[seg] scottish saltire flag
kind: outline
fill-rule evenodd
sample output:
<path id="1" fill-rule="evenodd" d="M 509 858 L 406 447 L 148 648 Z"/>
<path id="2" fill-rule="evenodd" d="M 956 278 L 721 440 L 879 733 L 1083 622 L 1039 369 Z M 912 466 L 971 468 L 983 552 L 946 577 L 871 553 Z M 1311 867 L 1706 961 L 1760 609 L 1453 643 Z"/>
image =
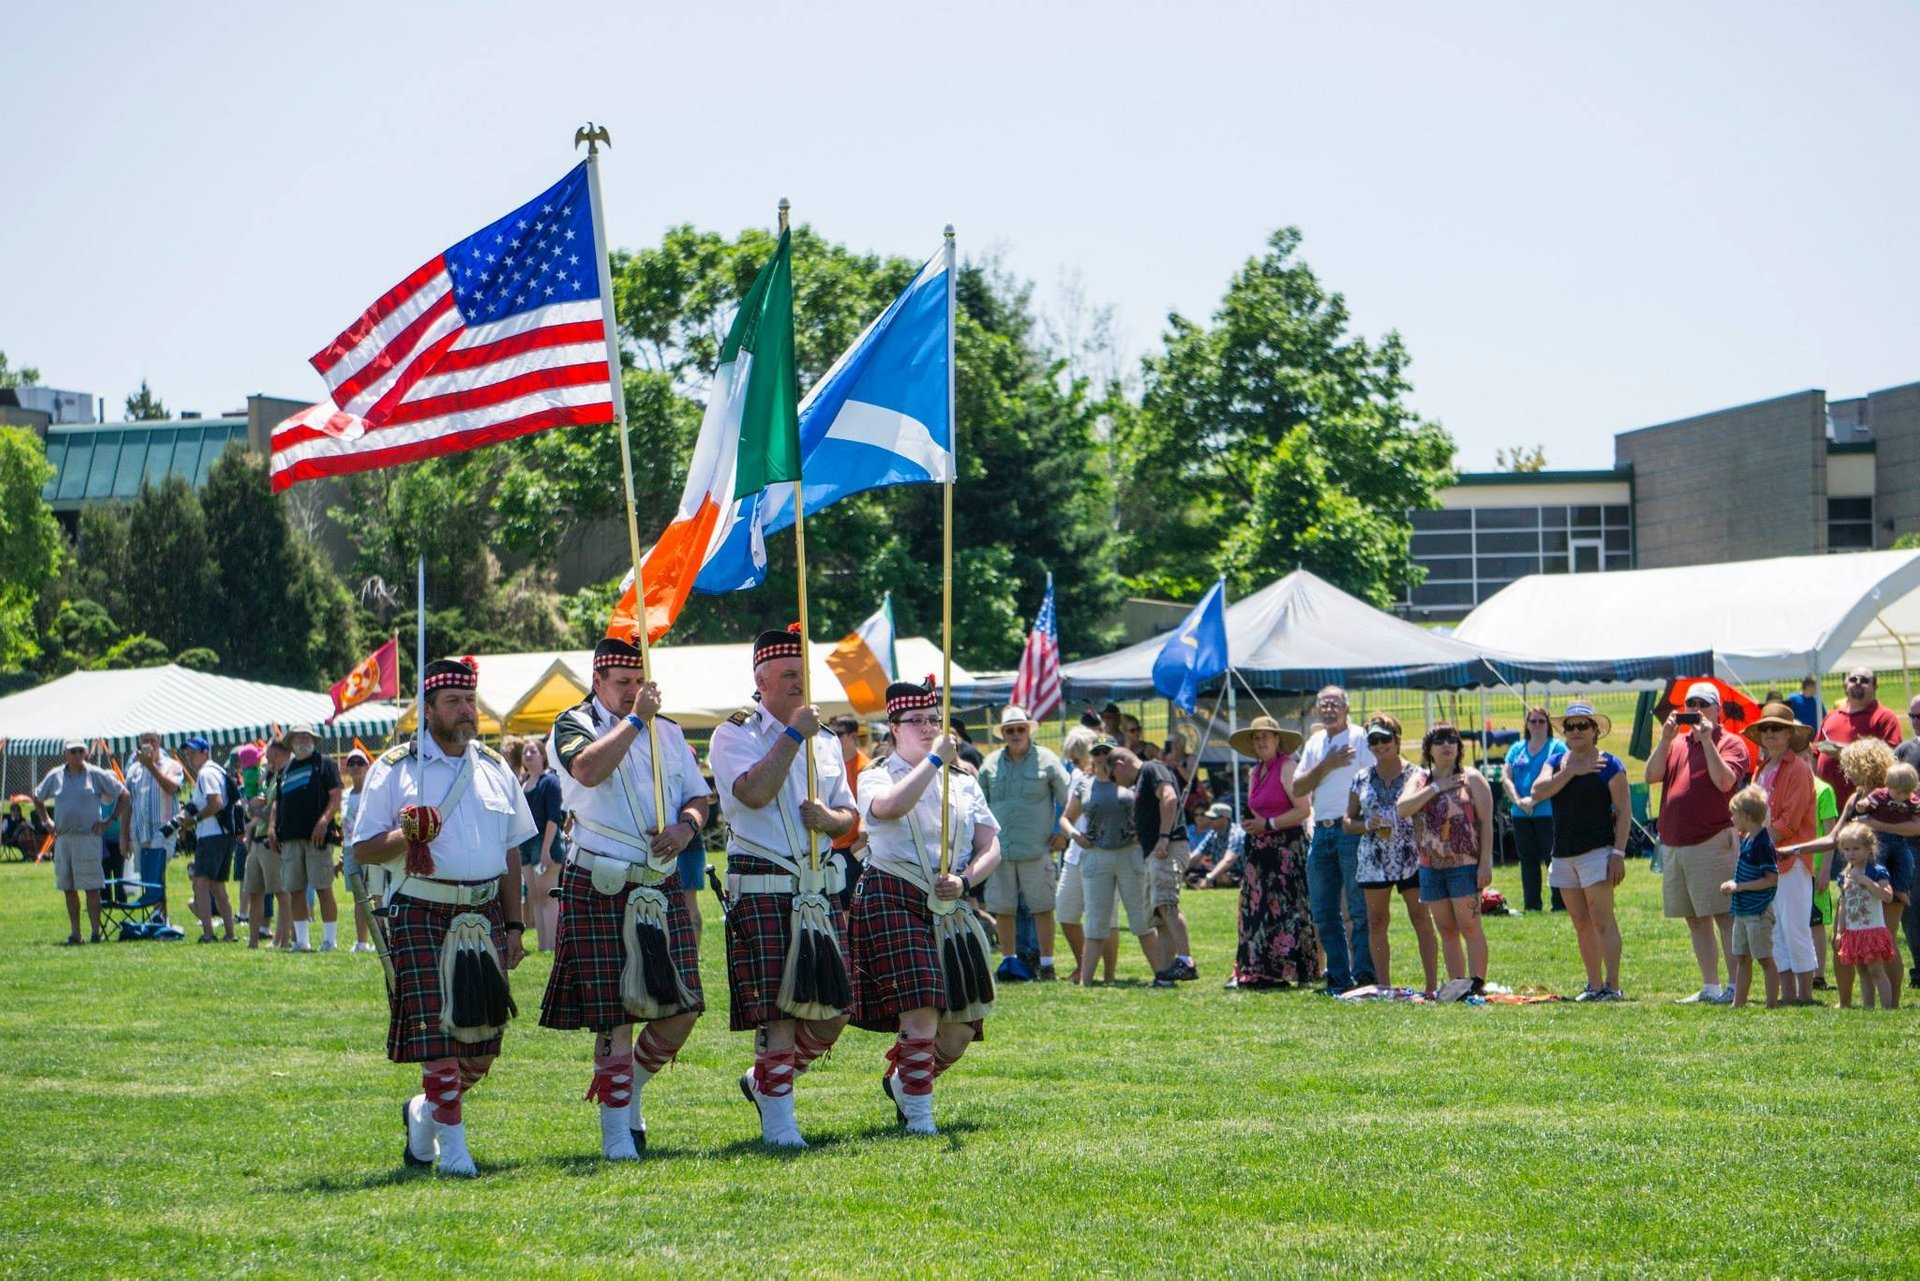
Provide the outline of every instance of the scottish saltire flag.
<path id="1" fill-rule="evenodd" d="M 793 335 L 790 232 L 782 231 L 774 256 L 761 268 L 736 314 L 722 347 L 681 502 L 672 521 L 645 555 L 641 567 L 649 639 L 658 639 L 672 626 L 701 572 L 725 537 L 726 519 L 742 496 L 752 496 L 769 487 L 789 488 L 801 471 L 796 411 L 797 391 Z M 639 607 L 630 571 L 608 627 L 608 635 L 629 638 L 637 629 Z"/>
<path id="2" fill-rule="evenodd" d="M 950 267 L 944 250 L 929 260 L 911 283 L 811 389 L 798 408 L 805 511 L 810 515 L 851 494 L 894 485 L 945 482 L 954 479 L 953 433 L 949 410 Z M 766 572 L 765 536 L 791 527 L 794 519 L 791 486 L 773 486 L 754 496 L 742 497 L 728 514 L 724 539 L 707 560 L 694 589 L 711 595 L 758 586 Z"/>
<path id="3" fill-rule="evenodd" d="M 362 471 L 473 448 L 556 426 L 611 423 L 614 417 L 599 275 L 604 247 L 596 243 L 588 173 L 585 161 L 543 194 L 433 257 L 376 300 L 358 320 L 312 358 L 342 416 L 307 411 L 288 420 L 272 436 L 274 490 L 313 477 Z"/>
<path id="4" fill-rule="evenodd" d="M 1043 603 L 1026 641 L 1008 702 L 1024 709 L 1034 720 L 1044 720 L 1062 704 L 1062 694 L 1056 612 L 1052 577 L 1049 573 Z"/>
<path id="5" fill-rule="evenodd" d="M 1230 665 L 1224 613 L 1224 582 L 1218 581 L 1170 637 L 1155 660 L 1152 673 L 1155 690 L 1191 715 L 1196 711 L 1198 689 L 1208 681 L 1226 672 Z"/>

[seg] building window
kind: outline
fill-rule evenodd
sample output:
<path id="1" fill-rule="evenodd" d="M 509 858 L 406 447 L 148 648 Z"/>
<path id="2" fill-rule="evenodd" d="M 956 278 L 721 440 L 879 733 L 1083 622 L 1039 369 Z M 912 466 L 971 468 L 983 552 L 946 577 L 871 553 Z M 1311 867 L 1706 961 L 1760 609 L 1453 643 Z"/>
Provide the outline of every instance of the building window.
<path id="1" fill-rule="evenodd" d="M 1520 577 L 1535 573 L 1596 573 L 1632 568 L 1631 508 L 1622 504 L 1605 506 L 1556 506 L 1411 512 L 1410 558 L 1427 572 L 1423 582 L 1408 592 L 1408 603 L 1415 612 L 1459 616 Z M 1866 532 L 1871 538 L 1870 512 Z"/>
<path id="2" fill-rule="evenodd" d="M 1873 498 L 1869 497 L 1829 498 L 1827 516 L 1827 540 L 1829 552 L 1868 550 L 1873 549 Z"/>

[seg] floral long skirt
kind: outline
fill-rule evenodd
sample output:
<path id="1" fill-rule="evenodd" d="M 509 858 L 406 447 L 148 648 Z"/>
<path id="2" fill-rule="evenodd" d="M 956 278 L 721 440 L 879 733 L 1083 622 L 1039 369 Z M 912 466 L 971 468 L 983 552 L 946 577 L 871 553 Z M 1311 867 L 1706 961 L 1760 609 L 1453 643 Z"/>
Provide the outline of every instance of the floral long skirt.
<path id="1" fill-rule="evenodd" d="M 1317 937 L 1311 920 L 1307 871 L 1307 838 L 1304 826 L 1248 836 L 1243 857 L 1245 872 L 1239 903 L 1239 938 L 1233 975 L 1242 987 L 1313 983 L 1320 975 Z"/>

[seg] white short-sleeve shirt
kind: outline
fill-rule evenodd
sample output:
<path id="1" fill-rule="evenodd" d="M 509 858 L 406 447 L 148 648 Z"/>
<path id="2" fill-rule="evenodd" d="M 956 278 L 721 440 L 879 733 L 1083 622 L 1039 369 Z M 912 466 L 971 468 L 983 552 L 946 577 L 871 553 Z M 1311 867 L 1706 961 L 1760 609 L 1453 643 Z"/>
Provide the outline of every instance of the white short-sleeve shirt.
<path id="1" fill-rule="evenodd" d="M 412 744 L 385 752 L 370 767 L 350 839 L 355 843 L 376 838 L 399 826 L 399 812 L 408 805 L 423 804 L 439 808 L 443 828 L 431 845 L 434 879 L 478 881 L 499 877 L 517 864 L 517 847 L 536 832 L 522 788 L 504 761 L 494 751 L 472 743 L 459 757 L 446 754 L 428 733 Z M 469 758 L 473 769 L 472 781 L 450 809 L 444 803 Z"/>
<path id="2" fill-rule="evenodd" d="M 879 790 L 896 786 L 914 767 L 896 754 L 869 768 L 860 777 L 858 790 L 860 815 L 869 835 L 868 866 L 923 868 L 908 818 L 881 819 L 871 813 L 872 799 Z M 950 870 L 958 873 L 971 862 L 976 831 L 981 826 L 997 834 L 1001 828 L 976 781 L 968 775 L 949 769 L 951 817 L 948 842 L 952 851 Z M 917 824 L 929 864 L 937 874 L 941 819 L 941 782 L 937 776 L 926 786 L 910 816 Z"/>
<path id="3" fill-rule="evenodd" d="M 1310 734 L 1297 759 L 1296 772 L 1313 770 L 1333 749 L 1350 744 L 1354 749 L 1353 759 L 1346 765 L 1332 770 L 1323 777 L 1312 793 L 1312 819 L 1316 824 L 1344 818 L 1353 781 L 1361 769 L 1374 765 L 1374 758 L 1361 729 L 1349 721 L 1346 728 L 1330 736 L 1323 725 Z"/>
<path id="4" fill-rule="evenodd" d="M 806 759 L 797 749 L 789 763 L 780 795 L 759 809 L 749 807 L 734 795 L 733 786 L 737 779 L 757 766 L 785 735 L 786 725 L 758 705 L 751 716 L 737 722 L 732 718 L 716 727 L 711 737 L 708 761 L 728 827 L 743 840 L 797 859 L 806 855 L 805 847 L 794 850 L 789 835 L 789 823 L 795 836 L 802 832 L 799 806 L 807 797 Z M 856 804 L 846 776 L 844 759 L 835 737 L 822 730 L 810 744 L 814 757 L 819 801 L 833 809 L 851 809 Z"/>
<path id="5" fill-rule="evenodd" d="M 577 819 L 574 835 L 576 846 L 596 856 L 637 863 L 648 857 L 642 851 L 594 832 L 588 823 L 616 831 L 644 846 L 651 841 L 646 835 L 678 822 L 685 806 L 710 794 L 695 757 L 679 726 L 665 716 L 654 718 L 660 751 L 666 810 L 664 821 L 655 812 L 650 736 L 644 729 L 636 734 L 619 769 L 596 787 L 585 787 L 572 776 L 572 763 L 582 750 L 616 728 L 624 718 L 592 698 L 560 714 L 548 738 L 549 759 L 556 763 L 564 804 Z"/>

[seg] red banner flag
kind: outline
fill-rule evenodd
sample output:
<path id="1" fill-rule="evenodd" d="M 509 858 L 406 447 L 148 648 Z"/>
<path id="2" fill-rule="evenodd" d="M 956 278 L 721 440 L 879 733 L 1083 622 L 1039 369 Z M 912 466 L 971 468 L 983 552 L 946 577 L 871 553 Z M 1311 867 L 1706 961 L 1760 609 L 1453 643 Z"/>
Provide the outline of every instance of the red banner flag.
<path id="1" fill-rule="evenodd" d="M 331 724 L 341 713 L 372 699 L 398 697 L 398 660 L 397 637 L 391 639 L 355 666 L 345 678 L 329 687 L 335 710 L 326 723 Z"/>

